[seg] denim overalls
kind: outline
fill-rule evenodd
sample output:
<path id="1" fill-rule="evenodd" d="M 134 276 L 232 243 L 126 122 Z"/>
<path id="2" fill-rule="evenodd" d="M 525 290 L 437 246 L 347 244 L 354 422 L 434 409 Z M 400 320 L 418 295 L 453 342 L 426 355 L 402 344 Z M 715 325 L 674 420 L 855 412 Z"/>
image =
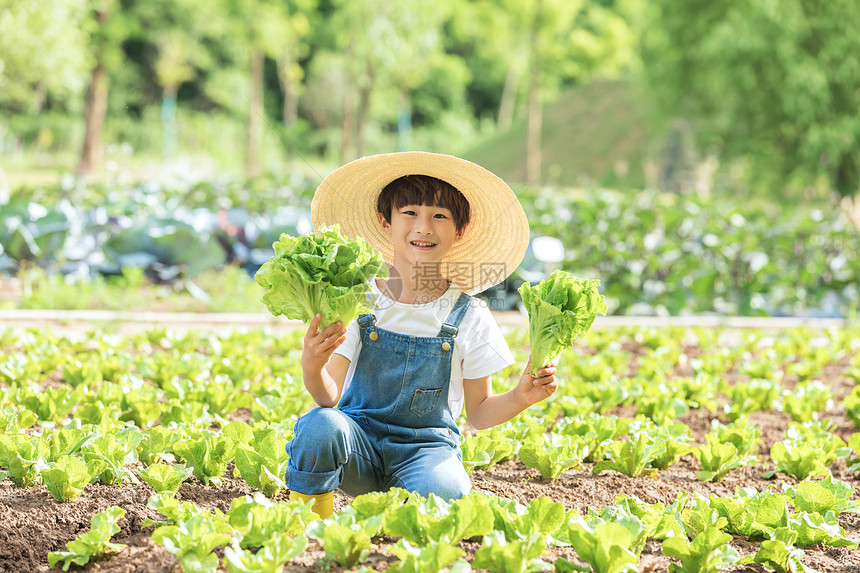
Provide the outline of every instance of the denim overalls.
<path id="1" fill-rule="evenodd" d="M 448 405 L 452 352 L 459 325 L 469 306 L 470 296 L 461 293 L 436 337 L 418 337 L 401 334 L 376 327 L 374 314 L 364 314 L 357 319 L 360 328 L 361 346 L 352 380 L 336 408 L 316 408 L 300 418 L 295 425 L 295 438 L 286 445 L 289 459 L 286 481 L 289 489 L 305 494 L 318 494 L 338 489 L 352 496 L 399 487 L 425 495 L 431 492 L 448 500 L 463 497 L 472 487 L 463 466 L 459 445 L 460 433 Z"/>

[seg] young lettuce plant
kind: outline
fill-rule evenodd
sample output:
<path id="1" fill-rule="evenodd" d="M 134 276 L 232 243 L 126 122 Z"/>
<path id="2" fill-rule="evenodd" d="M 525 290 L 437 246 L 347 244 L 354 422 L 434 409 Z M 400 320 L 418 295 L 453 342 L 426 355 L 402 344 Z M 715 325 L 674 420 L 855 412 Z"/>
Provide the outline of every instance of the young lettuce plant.
<path id="1" fill-rule="evenodd" d="M 294 238 L 284 233 L 273 245 L 275 253 L 256 273 L 255 278 L 258 284 L 267 290 L 262 299 L 269 311 L 276 316 L 281 315 L 308 323 L 319 313 L 321 317 L 320 329 L 338 321 L 348 325 L 363 312 L 369 312 L 367 281 L 374 275 L 385 279 L 389 274 L 381 256 L 364 240 L 352 240 L 341 235 L 337 225 Z"/>
<path id="2" fill-rule="evenodd" d="M 596 524 L 580 516 L 572 516 L 565 527 L 564 535 L 576 552 L 579 558 L 590 565 L 594 573 L 635 573 L 639 571 L 639 556 L 632 548 L 639 533 L 636 524 L 638 520 L 631 520 L 625 523 L 617 522 L 605 522 L 598 519 Z"/>
<path id="3" fill-rule="evenodd" d="M 592 475 L 608 469 L 618 471 L 630 477 L 635 477 L 643 474 L 654 475 L 658 468 L 650 467 L 651 463 L 666 452 L 665 439 L 658 436 L 652 436 L 645 432 L 635 432 L 625 441 L 618 440 L 609 444 L 607 454 L 610 459 L 598 462 L 592 469 Z"/>
<path id="4" fill-rule="evenodd" d="M 157 492 L 169 492 L 175 494 L 183 482 L 189 478 L 193 473 L 193 469 L 187 467 L 183 464 L 171 465 L 160 463 L 150 465 L 146 468 L 138 470 L 138 475 Z"/>
<path id="5" fill-rule="evenodd" d="M 545 479 L 557 480 L 563 471 L 580 467 L 584 457 L 588 454 L 589 440 L 578 436 L 567 436 L 553 433 L 548 436 L 544 434 L 528 436 L 528 441 L 521 446 L 518 453 L 520 459 L 526 467 L 536 468 Z"/>
<path id="6" fill-rule="evenodd" d="M 111 537 L 120 531 L 118 521 L 125 515 L 126 511 L 122 507 L 114 506 L 104 511 L 96 514 L 92 517 L 90 530 L 66 544 L 66 551 L 51 552 L 48 556 L 49 566 L 53 567 L 62 561 L 64 571 L 68 571 L 69 567 L 73 564 L 80 566 L 87 564 L 92 558 L 100 556 L 108 552 L 119 552 L 125 545 L 110 542 Z"/>
<path id="7" fill-rule="evenodd" d="M 547 278 L 534 286 L 525 283 L 518 289 L 529 318 L 529 329 L 531 349 L 531 369 L 533 376 L 537 369 L 544 367 L 558 358 L 562 351 L 571 348 L 577 336 L 589 330 L 598 314 L 606 314 L 607 308 L 603 295 L 598 292 L 599 280 L 588 280 L 578 279 L 560 270 L 556 270 Z"/>
<path id="8" fill-rule="evenodd" d="M 473 568 L 484 568 L 499 573 L 530 573 L 548 570 L 552 566 L 539 558 L 545 548 L 545 536 L 538 533 L 532 534 L 525 539 L 507 540 L 503 532 L 495 530 L 483 537 L 482 547 L 476 553 L 472 564 Z"/>
<path id="9" fill-rule="evenodd" d="M 427 571 L 457 573 L 471 571 L 471 566 L 462 558 L 466 555 L 462 549 L 444 542 L 434 542 L 424 546 L 414 546 L 404 539 L 400 539 L 390 550 L 401 560 L 385 570 L 392 573 L 423 573 Z"/>
<path id="10" fill-rule="evenodd" d="M 215 573 L 219 563 L 218 556 L 213 553 L 214 548 L 228 544 L 232 538 L 230 534 L 220 532 L 217 525 L 211 517 L 200 514 L 181 521 L 175 525 L 167 525 L 157 528 L 152 534 L 152 540 L 176 556 L 185 571 L 197 573 Z"/>
<path id="11" fill-rule="evenodd" d="M 58 458 L 56 462 L 49 463 L 49 467 L 40 471 L 41 479 L 54 498 L 61 502 L 68 501 L 77 497 L 90 482 L 93 476 L 89 472 L 85 463 L 78 456 L 63 455 Z"/>
<path id="12" fill-rule="evenodd" d="M 719 573 L 726 566 L 731 565 L 739 560 L 739 553 L 728 544 L 733 538 L 717 528 L 708 528 L 697 535 L 690 541 L 684 536 L 673 536 L 663 541 L 662 550 L 664 555 L 679 559 L 680 564 L 670 562 L 669 573 Z"/>
<path id="13" fill-rule="evenodd" d="M 257 553 L 242 549 L 239 545 L 238 539 L 234 538 L 232 545 L 226 547 L 224 551 L 224 561 L 229 573 L 264 573 L 272 571 L 282 571 L 285 564 L 302 553 L 307 546 L 307 539 L 302 536 L 291 536 L 285 533 L 279 533 L 268 538 Z"/>

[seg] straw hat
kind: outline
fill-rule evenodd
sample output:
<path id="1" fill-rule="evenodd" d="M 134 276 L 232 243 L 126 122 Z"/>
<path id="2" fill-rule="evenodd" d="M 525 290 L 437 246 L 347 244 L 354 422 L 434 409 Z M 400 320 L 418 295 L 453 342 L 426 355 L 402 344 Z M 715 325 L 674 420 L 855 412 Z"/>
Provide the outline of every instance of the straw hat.
<path id="1" fill-rule="evenodd" d="M 471 162 L 447 155 L 424 152 L 402 152 L 364 157 L 349 163 L 332 172 L 318 187 L 312 201 L 312 222 L 315 228 L 324 225 L 339 224 L 345 236 L 366 239 L 389 264 L 393 264 L 393 248 L 390 238 L 382 230 L 377 217 L 377 199 L 383 188 L 392 181 L 405 175 L 426 175 L 446 181 L 459 190 L 470 203 L 470 220 L 461 239 L 455 243 L 443 261 L 443 274 L 468 294 L 475 294 L 504 281 L 519 265 L 527 249 L 529 236 L 528 220 L 516 196 L 506 183 L 489 171 Z"/>

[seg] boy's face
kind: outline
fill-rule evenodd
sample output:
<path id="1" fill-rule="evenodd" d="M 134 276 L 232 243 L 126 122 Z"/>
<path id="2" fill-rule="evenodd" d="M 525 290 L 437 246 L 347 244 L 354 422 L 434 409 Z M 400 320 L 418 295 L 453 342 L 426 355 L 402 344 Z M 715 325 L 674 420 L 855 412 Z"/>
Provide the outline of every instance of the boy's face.
<path id="1" fill-rule="evenodd" d="M 390 223 L 385 220 L 382 214 L 378 212 L 378 217 L 385 233 L 390 236 L 393 244 L 395 265 L 399 261 L 410 264 L 440 262 L 452 247 L 462 236 L 462 232 L 458 232 L 450 210 L 444 207 L 420 205 L 408 205 L 401 208 L 392 208 Z"/>

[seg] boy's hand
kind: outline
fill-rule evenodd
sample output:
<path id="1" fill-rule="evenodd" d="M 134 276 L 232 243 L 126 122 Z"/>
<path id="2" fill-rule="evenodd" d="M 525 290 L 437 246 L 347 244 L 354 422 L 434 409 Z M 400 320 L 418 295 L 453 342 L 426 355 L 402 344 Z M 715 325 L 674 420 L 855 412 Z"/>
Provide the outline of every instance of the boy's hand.
<path id="1" fill-rule="evenodd" d="M 529 405 L 534 404 L 552 395 L 558 389 L 558 384 L 556 376 L 556 366 L 553 362 L 543 368 L 539 368 L 536 372 L 536 378 L 530 374 L 531 364 L 531 357 L 522 373 L 518 386 L 518 388 Z"/>
<path id="2" fill-rule="evenodd" d="M 346 339 L 345 333 L 347 329 L 339 322 L 334 323 L 321 332 L 317 331 L 322 317 L 318 313 L 312 320 L 304 338 L 302 358 L 302 369 L 311 372 L 321 372 L 333 353 Z"/>

